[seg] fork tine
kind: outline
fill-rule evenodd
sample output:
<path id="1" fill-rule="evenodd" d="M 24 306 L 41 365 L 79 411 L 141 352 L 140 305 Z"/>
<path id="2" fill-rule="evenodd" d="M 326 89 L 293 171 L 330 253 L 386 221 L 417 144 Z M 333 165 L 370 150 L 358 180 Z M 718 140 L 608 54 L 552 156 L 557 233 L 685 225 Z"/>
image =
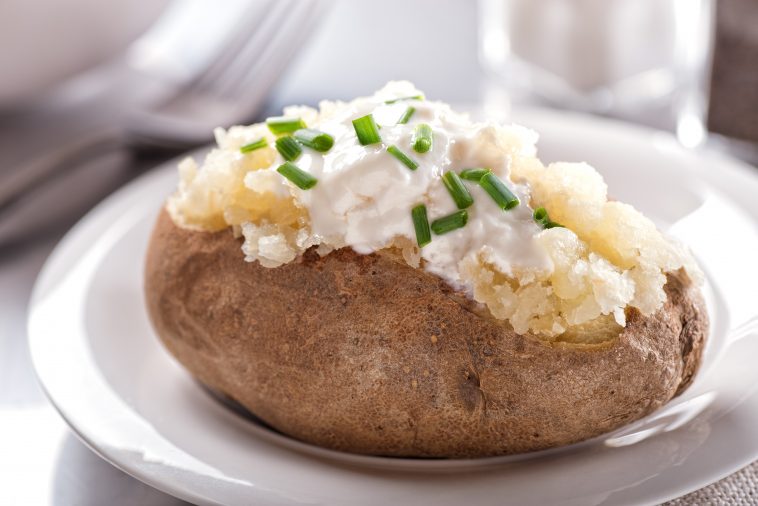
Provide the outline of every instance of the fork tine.
<path id="1" fill-rule="evenodd" d="M 294 1 L 298 8 L 290 10 L 286 21 L 288 29 L 278 30 L 253 61 L 253 65 L 241 65 L 237 73 L 224 84 L 223 91 L 226 97 L 240 97 L 244 104 L 254 103 L 257 99 L 252 91 L 258 88 L 267 88 L 268 83 L 279 76 L 282 70 L 290 61 L 297 48 L 301 47 L 301 43 L 308 38 L 310 30 L 308 25 L 312 26 L 317 18 L 316 14 L 321 11 L 321 4 L 318 0 Z M 266 75 L 262 75 L 260 71 L 262 67 L 268 69 L 276 68 L 276 71 L 268 71 Z M 257 82 L 264 85 L 257 87 L 252 86 Z M 278 64 L 275 60 L 272 64 L 273 59 L 281 60 Z"/>
<path id="2" fill-rule="evenodd" d="M 281 44 L 277 41 L 284 39 L 294 48 L 298 46 L 292 43 L 294 29 L 300 27 L 296 21 L 300 8 L 297 1 L 287 0 L 280 0 L 277 4 L 277 11 L 272 13 L 256 31 L 247 44 L 241 49 L 233 63 L 218 76 L 212 84 L 214 92 L 219 93 L 223 96 L 229 96 L 230 90 L 234 90 L 241 79 L 250 72 L 250 68 L 259 67 L 265 56 L 273 51 L 280 57 Z"/>
<path id="3" fill-rule="evenodd" d="M 168 131 L 172 140 L 182 139 L 194 142 L 206 138 L 210 129 L 218 125 L 227 126 L 251 119 L 296 51 L 310 34 L 317 20 L 313 14 L 325 4 L 320 0 L 275 0 L 277 4 L 266 12 L 253 36 L 248 38 L 245 43 L 236 47 L 236 51 L 224 51 L 223 57 L 206 71 L 205 75 L 141 116 L 134 114 L 131 129 L 145 138 L 165 140 Z"/>
<path id="4" fill-rule="evenodd" d="M 188 84 L 184 91 L 191 92 L 210 88 L 218 76 L 223 74 L 239 57 L 240 52 L 244 50 L 258 31 L 258 27 L 267 23 L 271 16 L 278 12 L 278 0 L 259 0 L 250 2 L 256 8 L 250 8 L 231 29 L 233 35 L 214 59 L 193 81 Z M 244 26 L 250 26 L 252 30 L 247 30 Z"/>

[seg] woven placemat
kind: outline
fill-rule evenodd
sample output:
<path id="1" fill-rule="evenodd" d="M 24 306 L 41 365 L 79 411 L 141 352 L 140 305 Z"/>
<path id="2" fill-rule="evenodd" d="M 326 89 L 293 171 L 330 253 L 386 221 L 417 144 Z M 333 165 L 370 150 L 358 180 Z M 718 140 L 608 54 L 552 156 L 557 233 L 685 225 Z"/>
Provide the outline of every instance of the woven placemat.
<path id="1" fill-rule="evenodd" d="M 754 462 L 741 470 L 711 485 L 679 498 L 665 503 L 661 506 L 687 506 L 694 505 L 735 506 L 753 506 L 758 505 L 758 462 Z"/>

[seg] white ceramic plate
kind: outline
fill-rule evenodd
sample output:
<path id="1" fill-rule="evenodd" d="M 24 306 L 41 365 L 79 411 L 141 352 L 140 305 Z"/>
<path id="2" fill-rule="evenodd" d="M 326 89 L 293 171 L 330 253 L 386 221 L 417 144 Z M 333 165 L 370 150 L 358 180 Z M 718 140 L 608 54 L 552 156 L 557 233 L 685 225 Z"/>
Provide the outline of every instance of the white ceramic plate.
<path id="1" fill-rule="evenodd" d="M 120 468 L 159 489 L 196 503 L 291 505 L 296 504 L 409 504 L 438 506 L 468 504 L 605 504 L 654 503 L 684 494 L 719 479 L 757 458 L 758 387 L 758 298 L 754 286 L 758 279 L 758 171 L 711 153 L 686 153 L 664 134 L 608 121 L 544 111 L 523 111 L 513 119 L 541 131 L 540 151 L 544 160 L 586 160 L 602 170 L 616 199 L 630 202 L 691 246 L 707 274 L 706 292 L 712 319 L 712 334 L 700 375 L 685 395 L 644 420 L 608 436 L 566 448 L 524 456 L 466 461 L 395 459 L 360 457 L 320 449 L 283 437 L 229 410 L 196 384 L 161 347 L 151 330 L 142 302 L 142 264 L 148 234 L 163 200 L 176 184 L 173 163 L 139 179 L 103 202 L 71 231 L 54 252 L 40 276 L 33 297 L 29 327 L 33 359 L 42 384 L 64 418 L 93 449 Z"/>

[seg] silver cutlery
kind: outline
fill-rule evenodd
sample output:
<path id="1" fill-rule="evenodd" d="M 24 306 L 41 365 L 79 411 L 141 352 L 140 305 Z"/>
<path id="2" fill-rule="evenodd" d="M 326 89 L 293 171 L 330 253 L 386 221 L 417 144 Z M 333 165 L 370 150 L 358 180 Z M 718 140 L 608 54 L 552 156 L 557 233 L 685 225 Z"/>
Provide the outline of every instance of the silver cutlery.
<path id="1" fill-rule="evenodd" d="M 223 4 L 223 9 L 235 8 L 232 17 L 228 11 L 224 15 L 234 21 L 233 26 L 210 22 L 216 32 L 204 35 L 216 39 L 217 49 L 195 58 L 185 53 L 194 43 L 204 25 L 198 23 L 220 6 L 214 2 L 189 2 L 194 10 L 188 17 L 185 2 L 179 2 L 170 8 L 153 30 L 134 43 L 116 71 L 108 74 L 121 76 L 111 93 L 121 96 L 131 93 L 130 101 L 136 102 L 120 122 L 80 138 L 0 177 L 0 244 L 17 236 L 19 232 L 29 233 L 35 226 L 27 215 L 23 223 L 11 223 L 18 207 L 34 202 L 34 194 L 64 177 L 77 167 L 95 158 L 123 148 L 184 149 L 208 142 L 215 126 L 228 126 L 250 119 L 259 108 L 280 75 L 312 31 L 324 6 L 320 0 L 280 0 L 238 1 Z M 88 80 L 91 89 L 93 81 L 106 81 L 109 75 L 99 75 Z M 135 97 L 141 95 L 150 97 L 140 104 Z"/>

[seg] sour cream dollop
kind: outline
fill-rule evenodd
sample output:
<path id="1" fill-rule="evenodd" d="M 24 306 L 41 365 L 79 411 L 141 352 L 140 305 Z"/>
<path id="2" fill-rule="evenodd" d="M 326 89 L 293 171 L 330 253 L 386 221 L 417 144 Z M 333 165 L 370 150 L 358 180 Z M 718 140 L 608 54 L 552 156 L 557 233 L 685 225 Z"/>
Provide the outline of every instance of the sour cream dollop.
<path id="1" fill-rule="evenodd" d="M 364 255 L 388 247 L 401 238 L 416 241 L 411 211 L 415 205 L 425 204 L 430 222 L 459 210 L 443 183 L 442 176 L 449 171 L 459 172 L 467 168 L 488 168 L 499 177 L 520 200 L 520 205 L 506 212 L 475 182 L 464 181 L 475 202 L 467 210 L 469 216 L 467 226 L 442 235 L 433 235 L 432 242 L 419 251 L 425 269 L 441 277 L 457 288 L 466 288 L 457 266 L 467 256 L 483 254 L 504 273 L 512 273 L 512 265 L 524 269 L 550 269 L 550 258 L 533 238 L 542 230 L 532 217 L 528 187 L 509 180 L 509 165 L 514 154 L 533 155 L 536 134 L 522 127 L 505 127 L 494 123 L 474 122 L 440 102 L 402 98 L 418 96 L 422 93 L 408 83 L 393 82 L 370 97 L 323 105 L 318 120 L 307 125 L 334 136 L 334 146 L 326 153 L 320 153 L 306 148 L 296 163 L 298 167 L 316 177 L 319 183 L 312 189 L 302 190 L 281 178 L 299 205 L 308 212 L 311 233 L 316 242 L 349 247 Z M 359 144 L 352 120 L 372 113 L 380 129 L 381 143 L 365 146 Z M 428 124 L 433 132 L 432 149 L 425 153 L 416 153 L 412 148 L 413 133 L 418 124 Z M 386 150 L 393 145 L 417 162 L 419 167 L 412 171 Z M 396 123 L 410 106 L 415 110 L 406 124 Z M 266 170 L 273 171 L 284 161 L 278 156 Z M 302 112 L 296 108 L 286 111 L 286 115 L 297 115 Z"/>

